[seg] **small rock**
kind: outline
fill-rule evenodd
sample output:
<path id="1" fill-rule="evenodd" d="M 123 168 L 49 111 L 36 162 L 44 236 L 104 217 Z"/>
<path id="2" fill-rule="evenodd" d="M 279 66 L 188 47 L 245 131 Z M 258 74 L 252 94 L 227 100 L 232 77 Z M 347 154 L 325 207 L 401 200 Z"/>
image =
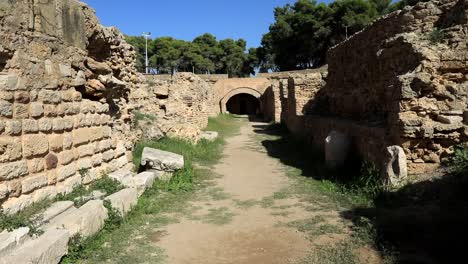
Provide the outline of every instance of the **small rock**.
<path id="1" fill-rule="evenodd" d="M 384 173 L 383 177 L 389 184 L 394 186 L 398 185 L 401 181 L 406 178 L 408 173 L 407 170 L 407 161 L 405 153 L 403 149 L 399 146 L 391 146 L 387 148 L 385 165 L 383 173 Z"/>
<path id="2" fill-rule="evenodd" d="M 138 199 L 138 192 L 136 188 L 128 188 L 122 190 L 107 197 L 106 196 L 106 200 L 110 201 L 112 207 L 116 209 L 120 212 L 122 216 L 124 216 L 135 206 L 136 206 Z"/>
<path id="3" fill-rule="evenodd" d="M 326 161 L 327 165 L 332 167 L 339 166 L 343 165 L 346 160 L 348 156 L 350 145 L 350 140 L 348 136 L 339 132 L 335 131 L 331 131 L 328 136 L 325 140 L 325 149 Z"/>
<path id="4" fill-rule="evenodd" d="M 219 136 L 218 132 L 210 131 L 204 131 L 200 136 L 201 139 L 204 139 L 208 141 L 215 141 Z"/>

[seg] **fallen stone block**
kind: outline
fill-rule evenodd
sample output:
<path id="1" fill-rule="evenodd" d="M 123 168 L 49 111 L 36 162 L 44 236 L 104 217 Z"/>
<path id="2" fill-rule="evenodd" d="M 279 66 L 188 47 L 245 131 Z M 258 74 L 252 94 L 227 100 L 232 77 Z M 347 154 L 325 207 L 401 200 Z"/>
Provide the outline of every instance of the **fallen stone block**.
<path id="1" fill-rule="evenodd" d="M 327 165 L 331 167 L 335 167 L 343 165 L 348 157 L 350 146 L 350 140 L 348 136 L 342 133 L 335 131 L 331 131 L 328 136 L 325 140 L 325 151 L 326 161 Z"/>
<path id="2" fill-rule="evenodd" d="M 50 221 L 53 218 L 66 211 L 74 206 L 74 203 L 70 201 L 61 201 L 53 204 L 37 217 L 41 223 L 46 223 Z"/>
<path id="3" fill-rule="evenodd" d="M 173 172 L 180 169 L 184 168 L 184 156 L 173 153 L 145 147 L 142 154 L 141 165 L 150 170 L 154 170 L 168 172 Z"/>
<path id="4" fill-rule="evenodd" d="M 406 178 L 408 173 L 407 170 L 407 160 L 406 155 L 403 149 L 399 146 L 391 146 L 386 149 L 386 160 L 384 165 L 383 174 L 383 179 L 389 184 L 393 186 L 397 186 L 402 180 Z"/>
<path id="5" fill-rule="evenodd" d="M 6 230 L 1 233 L 0 234 L 0 259 L 4 257 L 11 252 L 18 246 L 25 242 L 29 237 L 28 233 L 30 229 L 27 227 L 24 227 L 17 229 L 10 232 L 6 231 Z"/>
<path id="6" fill-rule="evenodd" d="M 73 207 L 65 212 L 50 220 L 48 224 L 45 227 L 46 230 L 57 228 L 63 228 L 68 230 L 71 236 L 73 236 L 80 233 L 82 237 L 87 237 L 96 233 L 101 229 L 104 224 L 105 220 L 108 216 L 108 211 L 104 206 L 102 200 L 93 200 L 88 202 L 81 207 L 77 209 Z"/>
<path id="7" fill-rule="evenodd" d="M 214 141 L 219 137 L 219 133 L 214 131 L 205 131 L 201 133 L 200 138 L 200 139 L 204 139 L 208 141 Z"/>
<path id="8" fill-rule="evenodd" d="M 138 190 L 138 195 L 141 196 L 144 192 L 147 189 L 152 187 L 154 182 L 156 178 L 156 172 L 148 171 L 139 174 L 134 177 L 133 180 L 134 187 Z"/>
<path id="9" fill-rule="evenodd" d="M 70 237 L 68 231 L 63 229 L 53 229 L 47 231 L 42 235 L 36 239 L 30 240 L 19 247 L 8 256 L 0 258 L 0 264 L 10 264 L 14 263 L 23 264 L 55 264 L 59 263 L 62 257 L 68 253 L 68 242 Z"/>
<path id="10" fill-rule="evenodd" d="M 107 197 L 104 199 L 110 201 L 112 207 L 116 209 L 120 212 L 122 216 L 124 216 L 135 206 L 136 206 L 138 199 L 138 192 L 136 188 L 128 188 L 122 190 Z"/>

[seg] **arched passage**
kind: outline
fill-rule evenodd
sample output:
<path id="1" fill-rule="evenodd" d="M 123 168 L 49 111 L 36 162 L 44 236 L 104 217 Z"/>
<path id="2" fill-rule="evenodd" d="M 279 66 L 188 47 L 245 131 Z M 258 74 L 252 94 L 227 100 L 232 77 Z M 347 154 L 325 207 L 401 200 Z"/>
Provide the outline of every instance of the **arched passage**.
<path id="1" fill-rule="evenodd" d="M 251 88 L 239 88 L 232 90 L 223 97 L 220 102 L 221 111 L 222 113 L 231 112 L 235 114 L 249 114 L 247 115 L 255 114 L 262 111 L 261 98 L 262 94 L 256 90 Z"/>

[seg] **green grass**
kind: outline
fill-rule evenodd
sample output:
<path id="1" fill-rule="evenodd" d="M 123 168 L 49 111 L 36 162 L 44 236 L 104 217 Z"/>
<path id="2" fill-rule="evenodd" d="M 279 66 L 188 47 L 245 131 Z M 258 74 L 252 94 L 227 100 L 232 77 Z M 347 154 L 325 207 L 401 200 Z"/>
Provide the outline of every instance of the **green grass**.
<path id="1" fill-rule="evenodd" d="M 446 38 L 446 34 L 443 30 L 435 28 L 432 32 L 430 32 L 428 36 L 429 40 L 432 44 L 436 44 L 441 42 Z"/>
<path id="2" fill-rule="evenodd" d="M 212 164 L 221 158 L 224 138 L 235 133 L 241 125 L 241 121 L 225 114 L 217 118 L 210 118 L 209 129 L 220 133 L 220 138 L 213 142 L 201 141 L 197 144 L 181 139 L 166 138 L 158 141 L 144 142 L 137 144 L 134 153 L 134 163 L 139 165 L 143 148 L 148 146 L 184 155 L 185 161 L 185 168 L 175 173 L 169 181 L 156 181 L 152 187 L 147 190 L 139 200 L 136 207 L 124 218 L 112 217 L 105 225 L 102 231 L 91 237 L 84 239 L 76 239 L 70 246 L 71 254 L 65 256 L 61 263 L 109 263 L 112 259 L 112 263 L 159 263 L 165 259 L 163 252 L 147 241 L 152 241 L 153 230 L 160 228 L 177 221 L 167 215 L 174 214 L 190 214 L 190 207 L 187 202 L 195 196 L 197 191 L 211 185 L 211 181 L 215 175 L 208 173 L 206 169 L 196 167 L 194 164 Z M 233 214 L 224 208 L 209 211 L 208 215 L 203 217 L 204 221 L 215 224 L 225 224 L 232 220 Z M 217 189 L 215 197 L 220 193 Z"/>
<path id="3" fill-rule="evenodd" d="M 227 224 L 231 222 L 235 214 L 229 211 L 230 210 L 226 207 L 223 207 L 219 208 L 215 208 L 209 209 L 209 213 L 201 218 L 203 222 L 208 224 L 223 225 Z"/>

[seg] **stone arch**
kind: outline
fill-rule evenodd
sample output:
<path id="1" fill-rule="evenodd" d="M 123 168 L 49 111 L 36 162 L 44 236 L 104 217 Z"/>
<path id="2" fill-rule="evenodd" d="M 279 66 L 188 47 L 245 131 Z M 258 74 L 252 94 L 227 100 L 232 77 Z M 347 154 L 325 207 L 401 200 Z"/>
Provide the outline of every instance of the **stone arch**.
<path id="1" fill-rule="evenodd" d="M 253 96 L 258 99 L 261 112 L 263 109 L 262 103 L 261 96 L 262 98 L 262 93 L 255 89 L 247 87 L 241 87 L 229 91 L 228 93 L 224 95 L 220 101 L 221 114 L 222 113 L 226 113 L 227 111 L 227 104 L 230 99 L 235 96 L 241 94 L 248 94 Z"/>

